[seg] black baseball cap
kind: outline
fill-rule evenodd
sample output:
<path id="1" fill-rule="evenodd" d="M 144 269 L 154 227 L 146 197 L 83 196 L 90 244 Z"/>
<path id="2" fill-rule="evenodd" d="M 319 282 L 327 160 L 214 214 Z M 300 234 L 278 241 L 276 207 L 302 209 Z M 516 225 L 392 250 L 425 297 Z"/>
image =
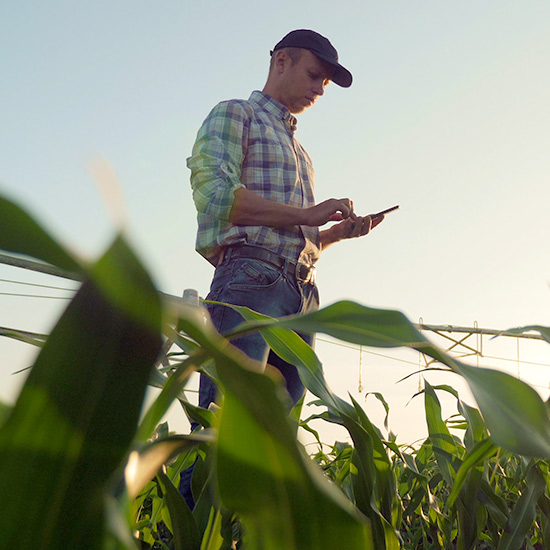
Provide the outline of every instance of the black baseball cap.
<path id="1" fill-rule="evenodd" d="M 289 47 L 293 47 L 307 49 L 316 55 L 317 57 L 333 66 L 335 70 L 332 81 L 338 85 L 346 88 L 352 85 L 352 74 L 338 62 L 338 55 L 337 51 L 332 45 L 329 40 L 313 30 L 298 29 L 290 32 L 279 42 L 274 47 L 271 55 L 277 50 Z"/>

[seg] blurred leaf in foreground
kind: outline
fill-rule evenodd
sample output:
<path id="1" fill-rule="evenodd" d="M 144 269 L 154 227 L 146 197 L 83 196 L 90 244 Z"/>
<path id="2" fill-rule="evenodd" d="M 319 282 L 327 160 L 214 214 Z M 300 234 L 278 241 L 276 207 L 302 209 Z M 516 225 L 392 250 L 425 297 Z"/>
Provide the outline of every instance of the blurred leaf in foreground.
<path id="1" fill-rule="evenodd" d="M 295 429 L 290 423 L 282 381 L 262 372 L 261 365 L 250 359 L 218 335 L 207 330 L 202 333 L 195 323 L 188 323 L 180 319 L 188 333 L 192 334 L 215 359 L 217 373 L 224 392 L 216 452 L 216 474 L 220 495 L 224 505 L 240 515 L 246 528 L 248 548 L 267 550 L 308 550 L 327 549 L 367 550 L 373 548 L 369 523 L 343 494 L 326 479 L 310 458 L 306 456 L 296 440 Z"/>
<path id="2" fill-rule="evenodd" d="M 28 214 L 16 204 L 0 196 L 0 249 L 6 251 L 39 259 L 65 270 L 81 273 L 82 269 L 78 262 Z"/>
<path id="3" fill-rule="evenodd" d="M 147 275 L 122 240 L 117 240 L 95 267 L 93 273 L 101 282 L 101 289 L 92 279 L 85 282 L 48 338 L 8 419 L 0 431 L 0 492 L 5 496 L 0 503 L 0 514 L 4 520 L 3 546 L 12 549 L 102 548 L 104 535 L 104 496 L 108 481 L 126 454 L 135 432 L 151 368 L 161 347 L 160 330 L 161 309 L 156 292 Z M 118 298 L 115 306 L 107 295 Z"/>

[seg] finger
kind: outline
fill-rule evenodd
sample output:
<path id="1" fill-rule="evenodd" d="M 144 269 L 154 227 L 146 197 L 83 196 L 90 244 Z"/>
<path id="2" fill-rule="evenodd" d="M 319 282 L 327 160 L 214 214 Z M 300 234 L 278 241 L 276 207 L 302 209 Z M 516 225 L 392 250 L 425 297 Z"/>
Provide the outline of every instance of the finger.
<path id="1" fill-rule="evenodd" d="M 364 222 L 363 235 L 364 235 L 369 233 L 373 226 L 373 221 L 371 216 L 367 216 L 364 218 Z"/>
<path id="2" fill-rule="evenodd" d="M 362 236 L 368 234 L 372 227 L 372 220 L 370 216 L 366 216 L 361 218 L 361 223 L 359 227 L 358 226 L 357 236 Z"/>
<path id="3" fill-rule="evenodd" d="M 351 222 L 351 227 L 347 237 L 350 238 L 358 237 L 364 234 L 369 231 L 370 225 L 368 221 L 365 229 L 365 218 L 355 216 L 355 220 Z"/>
<path id="4" fill-rule="evenodd" d="M 329 221 L 342 221 L 344 218 L 342 214 L 343 213 L 338 212 L 333 214 L 332 214 L 329 219 Z"/>
<path id="5" fill-rule="evenodd" d="M 344 219 L 354 215 L 353 208 L 353 204 L 351 200 L 346 198 L 345 199 L 341 199 L 339 200 L 340 204 L 340 210 Z"/>

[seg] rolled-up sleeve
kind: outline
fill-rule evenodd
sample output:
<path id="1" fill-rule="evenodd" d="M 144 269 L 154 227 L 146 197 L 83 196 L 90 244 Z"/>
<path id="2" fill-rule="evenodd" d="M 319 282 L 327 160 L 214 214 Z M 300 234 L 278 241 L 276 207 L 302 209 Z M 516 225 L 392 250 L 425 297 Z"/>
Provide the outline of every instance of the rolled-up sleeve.
<path id="1" fill-rule="evenodd" d="M 191 172 L 191 184 L 193 192 L 193 197 L 198 213 L 207 215 L 217 219 L 227 221 L 233 204 L 235 191 L 244 185 L 241 182 L 241 169 L 247 147 L 248 133 L 250 122 L 250 115 L 242 104 L 235 102 L 222 102 L 215 107 L 207 117 L 199 131 L 191 156 L 187 160 L 187 165 Z"/>

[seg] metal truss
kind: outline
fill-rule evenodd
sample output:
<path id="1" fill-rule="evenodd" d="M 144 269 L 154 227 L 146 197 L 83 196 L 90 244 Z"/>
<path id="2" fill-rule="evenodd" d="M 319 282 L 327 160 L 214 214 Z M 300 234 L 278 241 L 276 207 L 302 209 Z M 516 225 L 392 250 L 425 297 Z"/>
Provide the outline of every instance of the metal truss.
<path id="1" fill-rule="evenodd" d="M 519 376 L 519 339 L 544 341 L 542 335 L 529 333 L 517 334 L 495 329 L 479 328 L 476 320 L 473 327 L 468 327 L 449 325 L 426 325 L 421 318 L 420 321 L 416 326 L 419 330 L 430 332 L 442 338 L 449 343 L 445 351 L 454 353 L 459 358 L 472 357 L 476 357 L 479 367 L 479 358 L 484 357 L 483 348 L 483 336 L 489 336 L 494 337 L 498 336 L 515 338 L 518 343 L 517 359 L 518 367 L 518 378 Z M 437 361 L 422 354 L 426 368 Z"/>

